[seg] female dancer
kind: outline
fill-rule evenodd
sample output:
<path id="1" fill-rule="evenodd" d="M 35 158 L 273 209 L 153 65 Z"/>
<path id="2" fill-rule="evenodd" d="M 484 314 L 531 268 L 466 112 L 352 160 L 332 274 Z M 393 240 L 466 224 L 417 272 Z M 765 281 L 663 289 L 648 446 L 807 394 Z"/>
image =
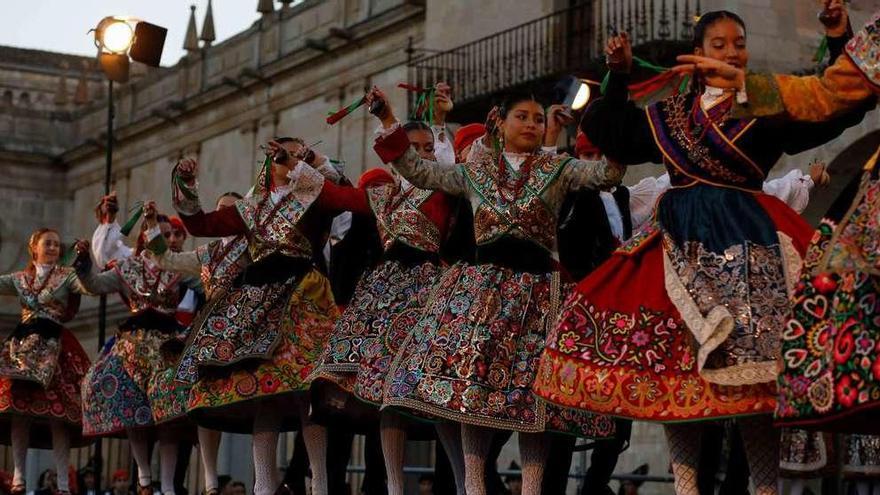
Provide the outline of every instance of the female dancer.
<path id="1" fill-rule="evenodd" d="M 379 116 L 387 133 L 374 146 L 381 158 L 417 187 L 467 197 L 473 208 L 477 255 L 477 264 L 457 263 L 443 275 L 431 295 L 420 320 L 408 337 L 391 367 L 385 390 L 385 404 L 414 410 L 462 423 L 467 494 L 484 494 L 484 463 L 492 440 L 492 428 L 520 431 L 525 494 L 539 494 L 546 454 L 543 436 L 547 420 L 544 404 L 536 401 L 530 390 L 545 334 L 560 302 L 560 280 L 555 260 L 557 215 L 565 192 L 582 188 L 599 188 L 618 183 L 623 170 L 604 161 L 586 162 L 539 151 L 546 125 L 544 109 L 529 96 L 510 97 L 494 119 L 502 143 L 498 154 L 475 142 L 468 163 L 449 166 L 421 159 L 411 148 L 406 133 L 400 128 L 386 99 L 384 112 Z M 611 422 L 595 419 L 594 435 L 608 434 L 597 425 Z M 375 88 L 368 99 L 384 99 L 382 92 Z M 553 126 L 560 125 L 554 114 Z"/>
<path id="2" fill-rule="evenodd" d="M 383 402 L 383 394 L 390 365 L 417 321 L 430 293 L 441 274 L 441 247 L 447 237 L 454 199 L 441 192 L 417 188 L 394 173 L 392 182 L 365 189 L 336 186 L 327 180 L 317 201 L 317 207 L 333 211 L 343 210 L 375 218 L 383 248 L 382 258 L 379 264 L 362 277 L 349 305 L 338 322 L 322 359 L 311 377 L 319 382 L 326 380 L 354 394 L 359 399 L 378 408 Z M 389 495 L 402 495 L 404 491 L 403 465 L 407 423 L 397 412 L 386 410 L 381 413 L 382 444 L 387 473 Z M 450 458 L 459 492 L 464 494 L 464 469 L 457 423 L 437 423 L 439 436 Z M 434 160 L 433 137 L 430 128 L 420 122 L 410 122 L 403 126 L 410 141 L 424 143 L 415 148 L 423 159 Z"/>
<path id="3" fill-rule="evenodd" d="M 208 304 L 231 286 L 233 281 L 249 263 L 246 238 L 241 235 L 215 240 L 189 252 L 175 252 L 163 250 L 151 257 L 161 269 L 200 278 Z M 154 418 L 157 425 L 167 424 L 180 420 L 185 416 L 191 387 L 189 383 L 174 380 L 181 351 L 170 350 L 174 357 L 166 361 L 166 369 L 154 375 L 149 384 L 148 393 L 154 412 Z M 217 455 L 221 438 L 221 432 L 198 426 L 197 433 L 205 483 L 205 495 L 216 495 L 219 490 L 217 474 Z M 232 191 L 221 196 L 217 202 L 217 209 L 231 208 L 242 196 Z M 148 221 L 148 243 L 159 234 L 157 225 L 152 221 Z M 185 340 L 189 333 L 189 328 L 186 333 L 173 340 L 179 348 L 183 346 L 179 339 Z M 151 202 L 146 205 L 146 211 L 155 210 L 155 204 Z M 193 325 L 200 324 L 197 318 Z M 146 218 L 155 218 L 151 214 Z"/>
<path id="4" fill-rule="evenodd" d="M 610 39 L 607 50 L 612 76 L 607 96 L 592 105 L 584 119 L 584 131 L 609 157 L 630 164 L 652 161 L 666 164 L 673 187 L 659 199 L 654 221 L 581 283 L 566 303 L 562 316 L 543 356 L 535 391 L 556 404 L 640 420 L 665 422 L 678 494 L 697 493 L 696 472 L 700 440 L 700 420 L 738 416 L 753 479 L 759 493 L 776 493 L 779 433 L 773 429 L 769 414 L 774 408 L 779 343 L 789 308 L 788 296 L 812 229 L 780 200 L 761 193 L 763 178 L 783 153 L 794 153 L 813 147 L 839 134 L 849 122 L 797 127 L 759 119 L 739 120 L 729 114 L 736 95 L 697 83 L 688 93 L 673 96 L 642 110 L 627 100 L 626 82 L 632 60 L 626 34 Z M 728 60 L 742 68 L 748 64 L 745 25 L 737 15 L 724 11 L 705 13 L 695 27 L 693 46 L 696 54 Z"/>
<path id="5" fill-rule="evenodd" d="M 81 241 L 75 245 L 79 256 L 77 274 L 83 286 L 92 294 L 118 293 L 129 307 L 132 316 L 120 324 L 116 336 L 107 343 L 82 383 L 84 435 L 97 437 L 127 435 L 138 470 L 139 495 L 151 494 L 150 444 L 154 434 L 159 434 L 162 494 L 174 494 L 173 476 L 177 458 L 177 432 L 172 429 L 157 428 L 148 394 L 148 385 L 153 375 L 162 370 L 164 361 L 160 351 L 162 344 L 183 330 L 175 318 L 177 307 L 188 288 L 202 292 L 197 278 L 183 277 L 173 272 L 162 270 L 144 252 L 147 224 L 157 224 L 166 240 L 172 237 L 169 218 L 151 211 L 144 221 L 137 248 L 131 256 L 113 260 L 110 270 L 98 273 L 94 269 L 87 242 Z M 115 197 L 109 196 L 101 201 L 102 229 L 109 235 L 99 236 L 106 241 L 94 246 L 96 259 L 107 259 L 108 246 L 116 246 L 119 228 L 115 221 Z"/>
<path id="6" fill-rule="evenodd" d="M 0 294 L 17 296 L 22 308 L 21 321 L 11 335 L 4 340 L 0 349 L 0 419 L 6 431 L 11 431 L 14 471 L 11 490 L 12 495 L 25 494 L 25 465 L 28 448 L 52 448 L 57 473 L 67 474 L 71 444 L 82 445 L 82 408 L 80 390 L 83 378 L 89 366 L 89 359 L 76 338 L 63 324 L 75 316 L 83 289 L 76 278 L 73 269 L 59 265 L 59 260 L 63 250 L 58 233 L 54 229 L 40 228 L 31 235 L 27 246 L 31 258 L 25 270 L 0 276 Z M 58 491 L 65 495 L 70 493 L 67 475 L 58 477 Z"/>
<path id="7" fill-rule="evenodd" d="M 778 422 L 787 425 L 807 425 L 821 429 L 862 433 L 880 433 L 874 416 L 880 404 L 880 380 L 876 371 L 880 365 L 866 360 L 868 348 L 880 340 L 876 317 L 880 306 L 868 302 L 877 300 L 880 284 L 874 271 L 877 204 L 880 171 L 876 152 L 865 164 L 863 174 L 847 186 L 823 218 L 807 252 L 800 282 L 796 287 L 794 314 L 783 337 L 783 371 L 779 379 L 779 402 L 776 412 Z M 738 109 L 741 115 L 766 115 L 785 120 L 823 122 L 840 115 L 861 115 L 861 110 L 875 106 L 879 80 L 875 69 L 880 63 L 880 12 L 875 12 L 873 19 L 846 45 L 845 54 L 820 76 L 799 77 L 784 75 L 749 74 L 725 62 L 696 56 L 680 57 L 688 65 L 677 68 L 684 72 L 697 68 L 718 87 L 745 88 L 749 104 Z M 841 15 L 841 22 L 845 29 L 846 15 Z"/>
<path id="8" fill-rule="evenodd" d="M 242 236 L 246 238 L 251 262 L 234 280 L 229 289 L 212 298 L 212 302 L 201 314 L 178 370 L 176 378 L 193 383 L 187 413 L 198 425 L 220 430 L 254 434 L 255 495 L 270 495 L 278 488 L 276 453 L 279 431 L 301 425 L 312 470 L 313 493 L 320 495 L 327 493 L 326 464 L 326 430 L 308 419 L 308 378 L 323 349 L 338 314 L 328 280 L 313 267 L 313 246 L 321 246 L 318 223 L 321 219 L 311 208 L 325 182 L 322 174 L 300 161 L 300 156 L 309 155 L 301 140 L 282 139 L 270 143 L 272 158 L 271 168 L 264 168 L 251 195 L 235 202 L 234 207 L 206 213 L 200 208 L 196 180 L 198 165 L 194 160 L 184 160 L 174 168 L 173 179 L 174 204 L 191 234 L 208 237 Z"/>

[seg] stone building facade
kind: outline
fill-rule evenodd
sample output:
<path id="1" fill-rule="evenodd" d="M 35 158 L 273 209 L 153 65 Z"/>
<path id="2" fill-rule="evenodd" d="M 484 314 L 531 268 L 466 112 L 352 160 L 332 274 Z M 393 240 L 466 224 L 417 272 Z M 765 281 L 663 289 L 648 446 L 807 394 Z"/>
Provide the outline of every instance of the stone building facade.
<path id="1" fill-rule="evenodd" d="M 410 77 L 409 61 L 438 52 L 446 52 L 584 2 L 580 0 L 287 0 L 276 6 L 270 1 L 259 1 L 261 18 L 246 30 L 216 45 L 205 35 L 201 46 L 188 35 L 188 54 L 173 66 L 151 69 L 137 66 L 132 81 L 115 90 L 116 113 L 112 187 L 120 196 L 122 211 L 138 200 L 155 199 L 162 210 L 170 211 L 169 175 L 173 164 L 183 156 L 196 156 L 201 164 L 200 190 L 206 203 L 227 190 L 247 191 L 262 156 L 258 146 L 276 135 L 297 135 L 316 145 L 325 154 L 344 161 L 347 175 L 355 178 L 364 170 L 381 164 L 370 148 L 375 121 L 360 110 L 332 128 L 324 122 L 327 112 L 345 106 L 374 84 L 386 89 L 397 108 L 406 108 L 406 94 L 392 88 Z M 66 241 L 89 237 L 95 223 L 93 209 L 103 191 L 107 114 L 107 86 L 93 59 L 0 46 L 0 191 L 5 215 L 0 216 L 0 270 L 9 272 L 24 265 L 27 255 L 25 243 L 31 230 L 46 225 L 58 228 Z M 669 7 L 691 11 L 724 8 L 741 13 L 747 22 L 752 68 L 794 71 L 808 69 L 820 36 L 815 3 L 801 0 L 669 1 Z M 823 149 L 784 159 L 777 172 L 804 167 L 815 155 L 840 168 L 840 178 L 859 168 L 849 158 L 860 156 L 859 138 L 877 129 L 878 115 L 873 111 L 863 123 Z M 652 475 L 667 475 L 665 442 L 658 426 L 636 425 L 632 448 L 621 457 L 620 472 L 649 461 Z M 220 470 L 241 479 L 250 479 L 247 437 L 225 437 Z M 97 302 L 87 298 L 72 326 L 87 349 L 96 350 Z M 629 0 L 595 0 L 590 3 L 597 19 L 614 12 Z M 854 27 L 859 25 L 880 3 L 866 0 L 851 4 Z M 841 178 L 826 192 L 818 192 L 809 214 L 815 219 L 843 182 Z M 16 305 L 7 298 L 0 307 L 2 329 L 11 328 L 19 317 Z M 627 182 L 661 171 L 658 167 L 640 166 L 628 173 Z M 647 483 L 641 493 L 672 493 L 669 484 Z M 124 308 L 111 298 L 110 325 L 124 316 Z M 518 454 L 512 446 L 498 463 L 505 468 Z M 48 458 L 31 461 L 31 480 Z M 578 457 L 571 467 L 575 472 L 585 464 Z M 647 3 L 659 14 L 660 1 Z"/>

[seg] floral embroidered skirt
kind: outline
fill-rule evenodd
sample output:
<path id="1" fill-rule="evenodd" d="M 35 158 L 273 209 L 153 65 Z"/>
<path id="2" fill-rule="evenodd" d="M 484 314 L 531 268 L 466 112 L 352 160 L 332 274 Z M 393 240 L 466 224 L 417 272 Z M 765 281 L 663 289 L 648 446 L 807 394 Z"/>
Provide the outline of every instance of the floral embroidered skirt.
<path id="1" fill-rule="evenodd" d="M 187 407 L 189 417 L 201 426 L 219 430 L 240 433 L 252 433 L 254 419 L 262 408 L 272 408 L 282 413 L 284 430 L 293 430 L 299 427 L 299 410 L 294 402 L 302 398 L 309 388 L 308 379 L 325 348 L 339 313 L 334 301 L 328 279 L 313 269 L 287 294 L 280 326 L 280 339 L 269 359 L 243 361 L 223 367 L 201 369 L 197 383 L 192 386 Z"/>
<path id="2" fill-rule="evenodd" d="M 536 399 L 531 390 L 547 328 L 554 319 L 560 299 L 559 274 L 521 272 L 494 265 L 457 263 L 444 272 L 431 295 L 419 322 L 408 335 L 391 367 L 385 391 L 384 405 L 412 410 L 461 423 L 525 432 L 539 432 L 547 429 L 548 411 L 545 403 Z M 577 429 L 592 438 L 613 435 L 613 422 L 607 418 L 589 419 L 571 410 L 578 418 L 578 424 L 571 428 L 567 424 L 559 430 Z M 564 416 L 554 416 L 561 425 Z"/>
<path id="3" fill-rule="evenodd" d="M 378 406 L 382 405 L 385 381 L 391 362 L 409 333 L 415 326 L 441 271 L 439 266 L 431 262 L 409 265 L 396 261 L 386 261 L 364 276 L 358 284 L 350 303 L 336 325 L 320 364 L 316 367 L 313 378 L 328 380 L 356 395 L 360 399 Z"/>
<path id="4" fill-rule="evenodd" d="M 163 355 L 163 366 L 149 381 L 147 389 L 148 397 L 152 407 L 154 420 L 157 425 L 169 425 L 173 423 L 186 423 L 186 417 L 187 405 L 192 384 L 176 380 L 177 365 L 188 333 L 188 330 L 166 341 L 160 349 Z"/>
<path id="5" fill-rule="evenodd" d="M 59 337 L 46 340 L 34 333 L 24 339 L 24 346 L 16 346 L 11 337 L 4 340 L 1 360 L 4 364 L 0 377 L 0 443 L 10 445 L 10 417 L 15 416 L 24 416 L 32 419 L 29 448 L 47 449 L 52 447 L 50 422 L 56 421 L 67 425 L 71 435 L 71 445 L 77 447 L 89 444 L 82 436 L 82 423 L 83 415 L 81 391 L 83 379 L 90 364 L 89 358 L 74 335 L 68 329 L 61 329 Z"/>
<path id="6" fill-rule="evenodd" d="M 658 204 L 657 223 L 648 226 L 581 282 L 564 304 L 559 322 L 548 339 L 534 388 L 539 396 L 561 406 L 637 420 L 678 422 L 771 413 L 775 405 L 776 354 L 789 306 L 788 288 L 812 229 L 783 202 L 763 194 L 699 185 L 667 192 Z"/>
<path id="7" fill-rule="evenodd" d="M 164 361 L 159 348 L 167 337 L 167 333 L 157 329 L 137 328 L 129 330 L 120 330 L 114 338 L 108 341 L 97 360 L 87 373 L 83 383 L 83 433 L 88 436 L 124 436 L 126 429 L 154 427 L 153 411 L 148 394 L 148 384 L 155 374 L 163 369 Z"/>
<path id="8" fill-rule="evenodd" d="M 843 192 L 821 222 L 805 257 L 803 275 L 795 290 L 793 315 L 783 335 L 782 354 L 784 368 L 779 377 L 779 400 L 775 415 L 779 424 L 853 433 L 880 433 L 880 422 L 876 419 L 880 410 L 880 278 L 877 271 L 880 263 L 880 182 L 867 174 L 852 182 Z"/>

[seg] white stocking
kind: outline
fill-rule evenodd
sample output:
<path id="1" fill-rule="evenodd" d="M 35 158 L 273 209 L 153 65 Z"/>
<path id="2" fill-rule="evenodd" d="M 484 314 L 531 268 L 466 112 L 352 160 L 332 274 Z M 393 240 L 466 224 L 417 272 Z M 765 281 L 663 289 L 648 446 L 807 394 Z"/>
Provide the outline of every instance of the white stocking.
<path id="1" fill-rule="evenodd" d="M 522 464 L 522 478 L 523 482 L 522 491 L 522 495 L 541 495 L 544 469 L 548 454 L 547 447 L 549 440 L 544 433 L 518 433 Z"/>
<path id="2" fill-rule="evenodd" d="M 855 484 L 857 495 L 871 495 L 870 483 L 866 481 L 859 481 Z"/>
<path id="3" fill-rule="evenodd" d="M 174 495 L 175 491 L 174 484 L 174 477 L 178 456 L 178 441 L 174 431 L 170 431 L 166 429 L 162 429 L 159 433 L 160 461 L 160 469 L 161 491 L 163 495 Z"/>
<path id="4" fill-rule="evenodd" d="M 460 424 L 452 422 L 441 422 L 436 425 L 437 434 L 451 465 L 455 480 L 457 495 L 466 495 L 465 484 L 465 468 L 464 457 L 462 447 L 461 428 Z"/>
<path id="5" fill-rule="evenodd" d="M 70 492 L 69 481 L 70 435 L 65 424 L 58 421 L 52 421 L 50 425 L 52 437 L 53 453 L 53 458 L 55 463 L 57 475 L 57 484 L 59 492 Z"/>
<path id="6" fill-rule="evenodd" d="M 703 426 L 697 423 L 664 424 L 670 454 L 674 477 L 674 487 L 676 495 L 699 495 L 698 484 L 698 464 Z"/>
<path id="7" fill-rule="evenodd" d="M 279 484 L 277 477 L 277 448 L 281 422 L 281 417 L 278 411 L 270 408 L 262 408 L 255 419 L 253 435 L 253 449 L 255 476 L 254 495 L 273 495 L 277 489 Z"/>
<path id="8" fill-rule="evenodd" d="M 404 495 L 404 481 L 403 468 L 405 451 L 406 433 L 403 419 L 399 414 L 389 411 L 381 412 L 380 429 L 382 450 L 385 460 L 387 480 L 388 495 Z"/>
<path id="9" fill-rule="evenodd" d="M 13 487 L 18 486 L 24 486 L 26 482 L 25 474 L 27 454 L 29 443 L 31 421 L 30 418 L 19 416 L 12 416 L 11 421 L 11 439 L 13 455 L 14 474 L 12 483 Z"/>
<path id="10" fill-rule="evenodd" d="M 468 495 L 486 495 L 485 474 L 486 460 L 490 450 L 494 434 L 491 429 L 462 423 L 461 428 L 462 446 L 465 465 L 465 477 L 466 491 Z"/>
<path id="11" fill-rule="evenodd" d="M 143 429 L 128 429 L 127 434 L 132 454 L 136 463 L 138 472 L 138 483 L 140 487 L 150 486 L 152 482 L 151 469 L 149 453 L 149 433 Z"/>
<path id="12" fill-rule="evenodd" d="M 327 431 L 325 427 L 309 421 L 309 401 L 306 399 L 299 403 L 299 411 L 301 422 L 303 439 L 308 454 L 312 476 L 312 495 L 327 495 L 328 491 L 327 468 Z"/>
<path id="13" fill-rule="evenodd" d="M 800 478 L 790 480 L 789 495 L 802 495 L 804 491 L 805 485 L 805 480 Z M 779 492 L 782 493 L 782 488 L 781 486 L 782 480 L 780 480 L 779 488 Z"/>
<path id="14" fill-rule="evenodd" d="M 202 463 L 206 493 L 219 488 L 217 469 L 217 462 L 219 447 L 221 439 L 221 432 L 200 427 L 198 427 L 198 431 L 199 450 Z"/>

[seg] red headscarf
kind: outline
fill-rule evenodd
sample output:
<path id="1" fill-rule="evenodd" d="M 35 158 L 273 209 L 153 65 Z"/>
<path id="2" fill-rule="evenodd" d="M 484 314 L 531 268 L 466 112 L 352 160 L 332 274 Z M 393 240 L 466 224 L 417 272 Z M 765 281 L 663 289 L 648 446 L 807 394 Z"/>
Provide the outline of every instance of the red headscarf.
<path id="1" fill-rule="evenodd" d="M 474 124 L 463 125 L 456 133 L 454 139 L 454 148 L 457 153 L 461 153 L 465 148 L 469 146 L 475 141 L 486 133 L 486 129 L 484 125 L 479 123 L 472 123 Z"/>
<path id="2" fill-rule="evenodd" d="M 600 149 L 592 143 L 584 132 L 578 131 L 576 139 L 575 150 L 577 157 L 580 157 L 586 155 L 600 155 L 601 153 Z"/>
<path id="3" fill-rule="evenodd" d="M 184 224 L 180 218 L 176 216 L 169 217 L 169 222 L 173 230 L 177 230 L 181 231 L 185 234 L 189 234 L 188 233 Z"/>
<path id="4" fill-rule="evenodd" d="M 113 472 L 113 474 L 111 478 L 111 481 L 115 482 L 117 480 L 123 480 L 127 481 L 129 478 L 129 474 L 128 470 L 124 469 L 117 469 L 117 470 Z"/>
<path id="5" fill-rule="evenodd" d="M 360 177 L 358 183 L 358 188 L 365 188 L 378 186 L 382 184 L 391 183 L 395 182 L 392 176 L 387 170 L 381 168 L 373 168 L 364 172 Z"/>

